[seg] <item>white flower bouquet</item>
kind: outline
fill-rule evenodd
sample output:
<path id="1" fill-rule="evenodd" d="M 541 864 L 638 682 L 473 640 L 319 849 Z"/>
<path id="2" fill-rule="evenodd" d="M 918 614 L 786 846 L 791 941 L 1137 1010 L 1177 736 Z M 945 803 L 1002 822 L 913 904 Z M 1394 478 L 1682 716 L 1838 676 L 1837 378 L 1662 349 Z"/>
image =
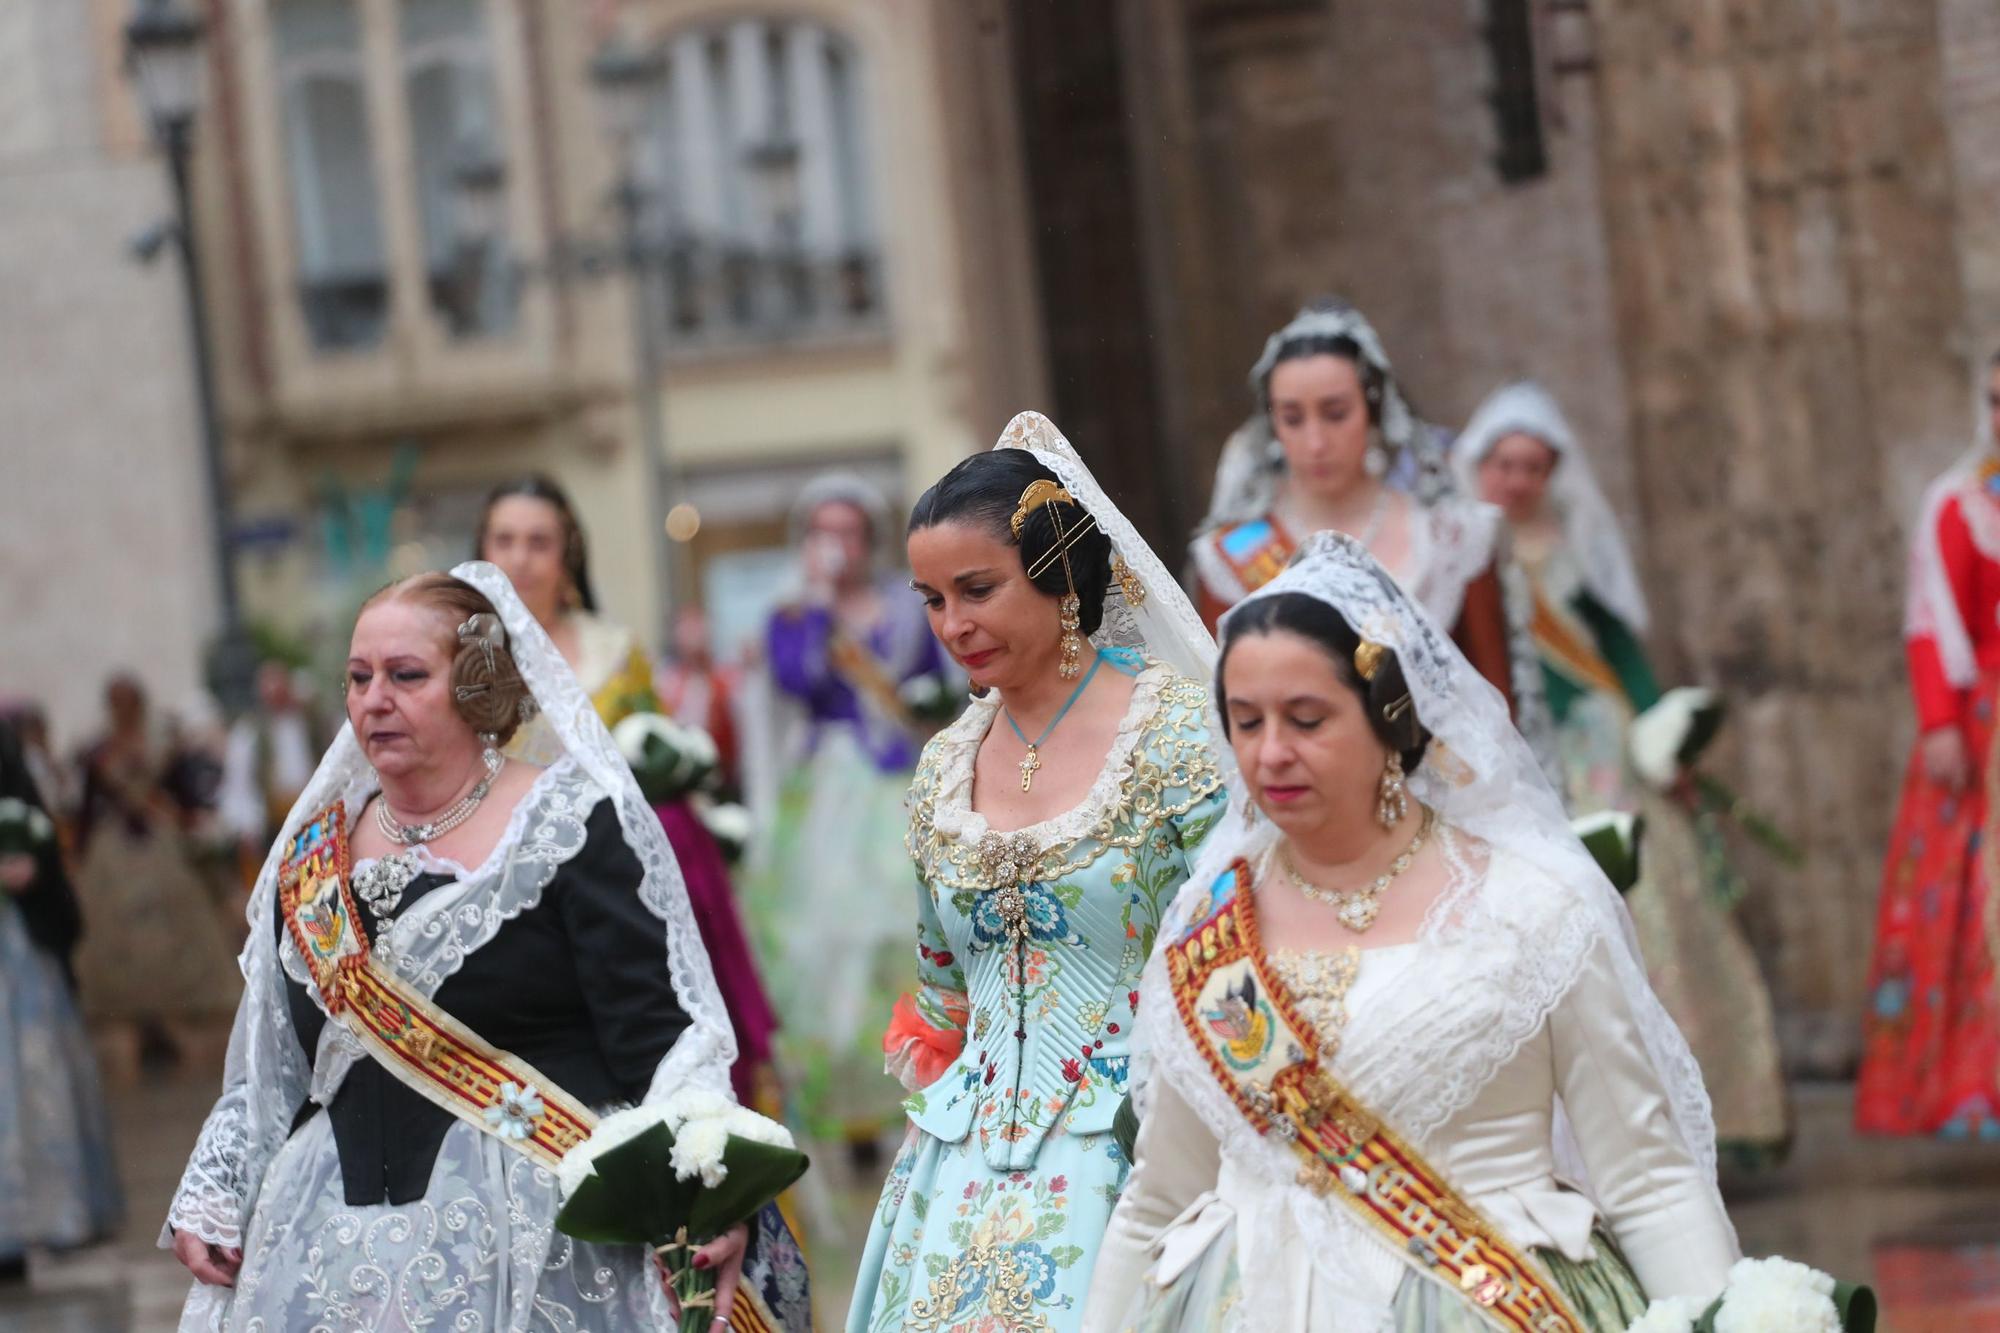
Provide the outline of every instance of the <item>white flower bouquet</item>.
<path id="1" fill-rule="evenodd" d="M 733 863 L 739 860 L 747 848 L 754 830 L 754 821 L 747 807 L 735 802 L 716 802 L 704 798 L 697 801 L 696 811 L 704 826 L 720 847 L 728 861 Z"/>
<path id="2" fill-rule="evenodd" d="M 1726 716 L 1726 706 L 1713 691 L 1698 687 L 1681 687 L 1668 691 L 1657 703 L 1633 720 L 1626 748 L 1635 773 L 1658 792 L 1672 791 L 1686 778 L 1699 814 L 1735 821 L 1749 837 L 1786 864 L 1796 867 L 1804 862 L 1798 846 L 1724 782 L 1696 769 L 1696 763 L 1719 733 Z"/>
<path id="3" fill-rule="evenodd" d="M 0 797 L 0 855 L 36 855 L 53 840 L 55 831 L 50 818 L 37 806 L 13 797 Z"/>
<path id="4" fill-rule="evenodd" d="M 685 1088 L 659 1105 L 627 1109 L 606 1115 L 588 1140 L 566 1154 L 557 1171 L 563 1203 L 554 1225 L 568 1236 L 596 1243 L 650 1245 L 663 1260 L 680 1306 L 682 1333 L 706 1330 L 719 1312 L 713 1309 L 715 1272 L 692 1267 L 691 1252 L 754 1216 L 802 1176 L 810 1164 L 784 1127 L 706 1088 Z"/>
<path id="5" fill-rule="evenodd" d="M 715 773 L 719 762 L 718 747 L 706 731 L 660 713 L 635 713 L 621 720 L 611 733 L 647 800 L 657 804 L 681 798 L 705 785 Z"/>
<path id="6" fill-rule="evenodd" d="M 950 688 L 942 674 L 928 673 L 914 677 L 902 685 L 899 691 L 901 702 L 915 720 L 932 725 L 942 725 L 955 719 L 964 705 L 964 695 Z"/>
<path id="7" fill-rule="evenodd" d="M 1723 1294 L 1704 1310 L 1685 1298 L 1667 1298 L 1654 1301 L 1644 1316 L 1630 1327 L 1627 1333 L 1873 1333 L 1878 1315 L 1873 1291 L 1864 1286 L 1837 1282 L 1832 1276 L 1793 1261 L 1775 1257 L 1739 1260 L 1732 1268 Z"/>

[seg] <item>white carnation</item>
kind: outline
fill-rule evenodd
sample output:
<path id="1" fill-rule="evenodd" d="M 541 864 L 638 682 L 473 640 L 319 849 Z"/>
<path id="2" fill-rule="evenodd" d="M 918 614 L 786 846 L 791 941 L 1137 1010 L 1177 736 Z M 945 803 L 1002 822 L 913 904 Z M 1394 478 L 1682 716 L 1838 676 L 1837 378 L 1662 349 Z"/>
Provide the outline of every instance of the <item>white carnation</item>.
<path id="1" fill-rule="evenodd" d="M 720 1185 L 727 1175 L 723 1159 L 729 1136 L 729 1126 L 722 1117 L 691 1120 L 683 1124 L 676 1135 L 672 1161 L 677 1177 L 684 1180 L 699 1175 L 705 1187 L 713 1188 Z"/>
<path id="2" fill-rule="evenodd" d="M 725 1095 L 704 1086 L 690 1084 L 679 1089 L 658 1105 L 658 1116 L 676 1136 L 688 1122 L 723 1118 L 738 1108 L 735 1102 Z"/>
<path id="3" fill-rule="evenodd" d="M 718 841 L 740 846 L 748 842 L 754 830 L 753 820 L 748 810 L 739 803 L 727 803 L 704 808 L 701 812 L 702 823 Z"/>
<path id="4" fill-rule="evenodd" d="M 719 761 L 719 751 L 713 739 L 705 729 L 687 724 L 680 724 L 682 751 L 697 767 L 711 767 Z"/>
<path id="5" fill-rule="evenodd" d="M 54 827 L 50 820 L 40 809 L 30 806 L 27 811 L 26 823 L 31 838 L 37 841 L 45 841 L 54 835 Z"/>
<path id="6" fill-rule="evenodd" d="M 1654 1301 L 1640 1320 L 1629 1326 L 1627 1333 L 1690 1333 L 1704 1309 L 1685 1297 L 1669 1297 Z"/>
<path id="7" fill-rule="evenodd" d="M 11 797 L 0 797 L 0 821 L 8 821 L 25 820 L 29 808 L 26 803 L 17 798 Z"/>
<path id="8" fill-rule="evenodd" d="M 1660 791 L 1671 787 L 1678 777 L 1681 769 L 1680 755 L 1699 714 L 1716 706 L 1716 697 L 1712 691 L 1698 687 L 1681 687 L 1669 691 L 1651 708 L 1634 720 L 1628 737 L 1628 750 L 1634 769 L 1643 780 Z"/>
<path id="9" fill-rule="evenodd" d="M 661 714 L 640 712 L 632 714 L 621 720 L 612 730 L 613 741 L 628 764 L 635 765 L 646 761 L 646 739 L 657 737 L 677 754 L 684 751 L 684 741 L 679 733 L 684 730 L 672 719 Z"/>
<path id="10" fill-rule="evenodd" d="M 635 1107 L 604 1115 L 588 1139 L 567 1152 L 557 1167 L 561 1196 L 566 1200 L 592 1174 L 597 1157 L 626 1143 L 665 1119 L 658 1107 Z"/>
<path id="11" fill-rule="evenodd" d="M 1716 1333 L 1842 1333 L 1839 1312 L 1832 1298 L 1834 1280 L 1828 1275 L 1796 1262 L 1777 1257 L 1759 1260 L 1745 1259 L 1734 1265 L 1714 1325 Z"/>
<path id="12" fill-rule="evenodd" d="M 725 1129 L 731 1136 L 786 1149 L 795 1149 L 796 1145 L 792 1135 L 786 1127 L 767 1117 L 746 1108 L 736 1107 L 724 1118 Z"/>

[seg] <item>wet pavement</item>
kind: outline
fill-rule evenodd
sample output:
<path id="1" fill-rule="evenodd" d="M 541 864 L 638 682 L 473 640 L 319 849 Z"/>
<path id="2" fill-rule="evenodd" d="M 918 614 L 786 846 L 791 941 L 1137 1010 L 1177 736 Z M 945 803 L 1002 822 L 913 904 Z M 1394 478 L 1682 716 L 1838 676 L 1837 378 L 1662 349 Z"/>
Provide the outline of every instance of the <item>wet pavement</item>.
<path id="1" fill-rule="evenodd" d="M 1851 1090 L 1844 1085 L 1824 1084 L 1794 1089 L 1800 1131 L 1792 1158 L 1775 1172 L 1727 1182 L 1731 1211 L 1748 1254 L 1781 1253 L 1845 1277 L 1866 1275 L 1878 1287 L 1888 1333 L 2000 1333 L 2000 1145 L 1858 1139 L 1851 1131 Z M 218 1082 L 213 1072 L 202 1072 L 156 1079 L 113 1095 L 114 1118 L 129 1207 L 128 1227 L 117 1242 L 65 1256 L 35 1256 L 26 1286 L 0 1287 L 0 1333 L 148 1333 L 172 1329 L 188 1282 L 171 1257 L 153 1247 L 164 1209 Z M 839 1327 L 881 1165 L 865 1174 L 840 1161 L 829 1161 L 816 1211 L 839 1219 L 833 1230 L 810 1238 L 824 1329 Z"/>

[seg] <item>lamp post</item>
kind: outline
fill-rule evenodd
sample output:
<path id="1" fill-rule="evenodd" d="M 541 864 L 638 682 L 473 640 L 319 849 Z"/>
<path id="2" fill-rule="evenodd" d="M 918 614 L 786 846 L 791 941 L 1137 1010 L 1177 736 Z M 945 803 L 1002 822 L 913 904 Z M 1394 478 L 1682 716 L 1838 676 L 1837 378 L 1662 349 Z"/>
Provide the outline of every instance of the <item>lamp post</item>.
<path id="1" fill-rule="evenodd" d="M 127 65 L 154 136 L 166 156 L 174 197 L 172 236 L 181 264 L 213 531 L 212 554 L 221 625 L 207 665 L 211 684 L 223 704 L 234 711 L 249 706 L 257 660 L 243 621 L 233 553 L 234 517 L 223 455 L 211 343 L 194 232 L 190 168 L 194 125 L 201 98 L 204 27 L 199 17 L 178 7 L 174 0 L 143 0 L 125 29 Z"/>

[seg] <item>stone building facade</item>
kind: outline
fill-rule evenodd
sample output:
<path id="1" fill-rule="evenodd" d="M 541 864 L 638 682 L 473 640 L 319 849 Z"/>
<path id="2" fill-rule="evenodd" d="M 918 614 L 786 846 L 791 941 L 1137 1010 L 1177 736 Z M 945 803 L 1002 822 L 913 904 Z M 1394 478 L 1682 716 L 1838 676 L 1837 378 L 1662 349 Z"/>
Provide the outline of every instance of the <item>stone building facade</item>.
<path id="1" fill-rule="evenodd" d="M 1744 910 L 1783 1013 L 1787 1054 L 1798 1069 L 1841 1070 L 1855 1054 L 1882 847 L 1911 729 L 1899 644 L 1904 542 L 1922 487 L 1969 442 L 1974 380 L 2000 334 L 2000 20 L 1991 5 L 1947 0 L 1790 0 L 1624 6 L 1604 0 L 1421 0 L 1372 7 L 1303 0 L 1126 0 L 1098 7 L 1018 2 L 1006 11 L 1016 50 L 1056 407 L 1120 477 L 1148 534 L 1172 546 L 1202 509 L 1215 452 L 1249 405 L 1242 377 L 1266 335 L 1304 298 L 1339 291 L 1372 314 L 1421 414 L 1453 427 L 1503 378 L 1532 373 L 1563 400 L 1632 532 L 1656 614 L 1652 650 L 1667 679 L 1720 685 L 1735 704 L 1735 724 L 1713 762 L 1808 848 L 1802 872 L 1747 855 L 1759 887 Z M 1100 276 L 1083 298 L 1073 276 Z"/>
<path id="2" fill-rule="evenodd" d="M 199 683 L 200 648 L 214 617 L 210 527 L 202 474 L 180 278 L 170 257 L 143 265 L 129 251 L 130 240 L 158 224 L 171 209 L 165 172 L 148 151 L 140 119 L 116 71 L 116 34 L 124 7 L 115 0 L 11 0 L 0 8 L 0 424 L 0 622 L 0 691 L 39 700 L 50 712 L 59 743 L 76 743 L 101 720 L 101 684 L 112 669 L 138 670 L 159 705 L 173 707 Z"/>

